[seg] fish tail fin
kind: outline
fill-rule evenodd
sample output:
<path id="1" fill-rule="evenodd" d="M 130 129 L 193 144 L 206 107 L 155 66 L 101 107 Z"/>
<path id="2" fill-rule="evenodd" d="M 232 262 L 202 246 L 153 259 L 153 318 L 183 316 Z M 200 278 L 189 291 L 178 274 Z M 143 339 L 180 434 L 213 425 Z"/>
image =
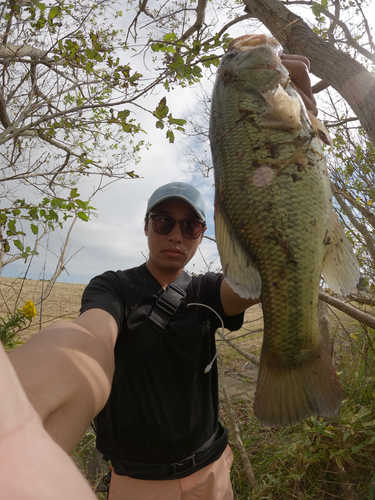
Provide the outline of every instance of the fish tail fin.
<path id="1" fill-rule="evenodd" d="M 254 412 L 256 417 L 261 424 L 267 426 L 288 426 L 293 425 L 312 415 L 327 417 L 335 415 L 340 407 L 342 398 L 342 390 L 336 374 L 329 357 L 325 351 L 325 347 L 322 343 L 320 348 L 307 360 L 300 365 L 292 368 L 283 366 L 267 353 L 262 353 L 254 405 Z"/>

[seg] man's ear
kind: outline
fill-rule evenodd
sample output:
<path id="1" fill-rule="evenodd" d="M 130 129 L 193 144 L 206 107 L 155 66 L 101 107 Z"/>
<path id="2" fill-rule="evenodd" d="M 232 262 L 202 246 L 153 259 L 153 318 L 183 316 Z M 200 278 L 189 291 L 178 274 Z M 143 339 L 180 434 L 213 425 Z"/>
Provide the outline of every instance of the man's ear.
<path id="1" fill-rule="evenodd" d="M 148 235 L 148 218 L 145 218 L 144 225 L 144 232 L 147 237 Z"/>
<path id="2" fill-rule="evenodd" d="M 200 242 L 200 244 L 203 240 L 204 234 L 207 228 L 207 225 L 203 230 L 201 235 Z"/>

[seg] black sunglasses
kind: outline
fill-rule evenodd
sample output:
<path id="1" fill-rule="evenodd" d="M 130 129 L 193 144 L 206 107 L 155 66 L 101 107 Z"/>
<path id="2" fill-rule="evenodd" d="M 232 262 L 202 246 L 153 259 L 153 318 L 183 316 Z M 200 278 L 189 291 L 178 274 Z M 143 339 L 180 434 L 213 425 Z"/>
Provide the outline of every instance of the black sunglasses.
<path id="1" fill-rule="evenodd" d="M 204 229 L 206 225 L 205 222 L 200 221 L 191 219 L 181 221 L 177 221 L 173 218 L 169 216 L 160 214 L 151 214 L 147 215 L 152 219 L 152 226 L 155 233 L 162 235 L 166 235 L 170 233 L 174 228 L 176 223 L 179 223 L 182 235 L 188 239 L 196 239 L 202 234 Z"/>

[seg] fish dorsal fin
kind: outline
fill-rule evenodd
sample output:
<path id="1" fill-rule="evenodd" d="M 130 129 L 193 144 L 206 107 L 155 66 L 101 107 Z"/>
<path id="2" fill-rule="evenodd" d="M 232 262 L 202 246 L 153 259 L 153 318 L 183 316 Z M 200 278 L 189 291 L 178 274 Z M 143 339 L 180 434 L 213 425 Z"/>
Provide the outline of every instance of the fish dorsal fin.
<path id="1" fill-rule="evenodd" d="M 341 224 L 339 223 L 337 215 L 333 213 L 331 223 L 331 229 L 327 234 L 327 252 L 323 262 L 322 273 L 325 281 L 332 290 L 336 293 L 345 296 L 349 294 L 357 285 L 359 280 L 359 270 L 358 261 L 353 251 L 351 243 L 347 237 Z"/>
<path id="2" fill-rule="evenodd" d="M 242 298 L 251 298 L 255 299 L 260 296 L 261 288 L 261 278 L 258 270 L 255 264 L 244 250 L 238 238 L 234 232 L 229 226 L 221 213 L 218 209 L 215 213 L 215 226 L 216 240 L 220 256 L 223 272 L 226 279 L 231 288 Z"/>

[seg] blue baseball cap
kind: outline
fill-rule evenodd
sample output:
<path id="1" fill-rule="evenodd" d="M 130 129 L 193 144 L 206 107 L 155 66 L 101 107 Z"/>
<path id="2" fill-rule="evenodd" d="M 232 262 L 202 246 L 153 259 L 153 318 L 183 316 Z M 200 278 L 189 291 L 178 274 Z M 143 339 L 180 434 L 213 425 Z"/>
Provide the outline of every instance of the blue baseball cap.
<path id="1" fill-rule="evenodd" d="M 146 215 L 158 204 L 169 199 L 180 199 L 188 203 L 197 213 L 202 220 L 206 222 L 206 206 L 204 198 L 198 190 L 192 186 L 188 184 L 180 182 L 173 182 L 164 185 L 155 190 L 148 201 Z"/>

